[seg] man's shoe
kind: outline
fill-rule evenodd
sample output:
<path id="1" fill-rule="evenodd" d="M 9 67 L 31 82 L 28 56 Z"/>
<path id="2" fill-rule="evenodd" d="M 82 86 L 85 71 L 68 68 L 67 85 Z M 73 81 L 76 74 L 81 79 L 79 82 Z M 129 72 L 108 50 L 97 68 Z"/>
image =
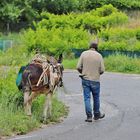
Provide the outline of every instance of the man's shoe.
<path id="1" fill-rule="evenodd" d="M 92 122 L 92 116 L 91 118 L 88 118 L 84 121 L 87 122 Z"/>
<path id="2" fill-rule="evenodd" d="M 94 115 L 94 120 L 96 120 L 101 119 L 105 117 L 105 116 L 104 112 L 103 114 L 99 113 Z"/>

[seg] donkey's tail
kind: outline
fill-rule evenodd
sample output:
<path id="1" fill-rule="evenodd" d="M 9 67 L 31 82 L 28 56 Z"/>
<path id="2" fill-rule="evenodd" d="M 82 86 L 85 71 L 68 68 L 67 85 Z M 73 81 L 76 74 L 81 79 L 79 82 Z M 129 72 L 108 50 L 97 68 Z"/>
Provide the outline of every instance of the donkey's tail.
<path id="1" fill-rule="evenodd" d="M 23 92 L 28 91 L 32 90 L 31 89 L 31 80 L 30 82 L 31 72 L 29 70 L 25 69 L 25 71 L 23 73 L 22 78 L 22 82 Z"/>

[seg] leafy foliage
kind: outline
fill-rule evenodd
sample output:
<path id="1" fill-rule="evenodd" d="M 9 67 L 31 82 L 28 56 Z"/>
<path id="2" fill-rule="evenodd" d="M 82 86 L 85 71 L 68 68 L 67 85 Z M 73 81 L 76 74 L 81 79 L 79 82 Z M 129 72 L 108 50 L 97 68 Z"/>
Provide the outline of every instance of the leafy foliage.
<path id="1" fill-rule="evenodd" d="M 102 29 L 103 28 L 109 27 L 113 27 L 114 25 L 118 25 L 126 22 L 128 18 L 124 13 L 120 12 L 115 8 L 111 5 L 106 5 L 101 8 L 99 8 L 96 10 L 92 10 L 92 11 L 79 14 L 71 13 L 68 15 L 56 15 L 44 12 L 45 13 L 42 13 L 40 18 L 42 19 L 40 22 L 36 23 L 34 21 L 35 30 L 31 29 L 27 30 L 24 35 L 24 39 L 25 43 L 30 53 L 33 50 L 39 49 L 41 51 L 45 52 L 49 54 L 53 54 L 58 55 L 63 52 L 69 53 L 70 52 L 72 48 L 86 48 L 88 44 L 87 43 L 91 40 L 92 36 L 89 32 L 95 32 Z M 87 30 L 89 31 L 88 33 Z"/>
<path id="2" fill-rule="evenodd" d="M 140 29 L 138 28 L 134 29 L 119 27 L 115 28 L 112 28 L 103 30 L 98 34 L 99 36 L 102 40 L 102 42 L 100 44 L 100 49 L 103 50 L 121 50 L 125 51 L 123 50 L 132 51 L 140 51 L 140 46 L 139 35 L 139 31 Z"/>
<path id="3" fill-rule="evenodd" d="M 87 29 L 92 30 L 92 29 L 97 31 L 98 30 L 103 27 L 116 25 L 124 23 L 128 21 L 128 17 L 123 13 L 118 11 L 116 8 L 111 5 L 104 5 L 103 7 L 99 8 L 95 9 L 97 10 L 91 10 L 93 11 L 78 14 L 74 13 L 71 13 L 67 15 L 63 14 L 64 15 L 56 15 L 48 13 L 45 12 L 41 13 L 40 19 L 42 19 L 39 23 L 35 24 L 34 23 L 35 27 L 46 27 L 47 29 L 56 28 L 64 28 L 68 27 L 75 28 L 79 28 L 84 27 L 82 28 Z"/>
<path id="4" fill-rule="evenodd" d="M 1 24 L 1 28 L 2 28 L 6 27 L 4 26 L 6 23 L 8 32 L 10 31 L 10 26 L 12 25 L 16 25 L 19 24 L 17 23 L 22 21 L 27 22 L 28 22 L 32 21 L 35 16 L 37 16 L 38 12 L 33 8 L 33 1 L 35 0 L 28 1 L 30 0 L 10 0 L 12 1 L 6 0 L 2 0 L 1 4 L 0 5 L 0 16 Z"/>
<path id="5" fill-rule="evenodd" d="M 48 0 L 48 3 L 46 4 L 46 8 L 49 12 L 57 14 L 67 13 L 73 11 L 75 11 L 75 9 L 78 9 L 79 4 L 79 0 L 58 0 L 60 1 L 52 0 Z"/>
<path id="6" fill-rule="evenodd" d="M 69 28 L 61 29 L 60 28 L 56 29 L 54 28 L 50 30 L 48 30 L 45 28 L 37 28 L 35 31 L 31 29 L 30 29 L 26 32 L 25 33 L 25 38 L 24 38 L 26 46 L 28 46 L 28 48 L 29 52 L 30 52 L 37 49 L 38 50 L 45 53 L 58 56 L 60 54 L 65 51 L 67 53 L 71 51 L 71 48 L 83 48 L 87 46 L 88 39 L 88 33 L 82 29 L 73 29 Z"/>
<path id="7" fill-rule="evenodd" d="M 86 4 L 86 9 L 92 9 L 103 6 L 103 5 L 107 4 L 111 4 L 117 8 L 120 9 L 129 9 L 127 10 L 134 9 L 132 10 L 137 9 L 139 9 L 140 7 L 140 1 L 138 0 L 88 0 L 88 2 Z"/>
<path id="8" fill-rule="evenodd" d="M 139 11 L 140 5 L 140 1 L 138 0 L 116 0 L 118 1 L 110 0 L 81 0 L 56 0 L 9 0 L 1 0 L 0 7 L 0 18 L 1 22 L 0 26 L 1 30 L 6 24 L 10 31 L 11 26 L 12 27 L 15 28 L 15 25 L 21 26 L 22 23 L 23 25 L 23 26 L 27 27 L 32 24 L 33 19 L 34 20 L 36 21 L 41 13 L 45 11 L 46 12 L 57 14 L 67 14 L 73 12 L 83 12 L 91 10 L 98 8 L 107 4 L 111 4 L 115 7 L 119 9 L 126 9 L 131 10 L 138 9 Z M 107 15 L 108 13 L 110 11 L 107 11 Z"/>
<path id="9" fill-rule="evenodd" d="M 33 56 L 33 53 L 29 54 L 28 53 L 27 48 L 24 46 L 15 46 L 13 47 L 8 49 L 6 52 L 0 51 L 0 65 L 7 65 L 18 66 L 25 65 L 30 61 L 32 56 Z"/>

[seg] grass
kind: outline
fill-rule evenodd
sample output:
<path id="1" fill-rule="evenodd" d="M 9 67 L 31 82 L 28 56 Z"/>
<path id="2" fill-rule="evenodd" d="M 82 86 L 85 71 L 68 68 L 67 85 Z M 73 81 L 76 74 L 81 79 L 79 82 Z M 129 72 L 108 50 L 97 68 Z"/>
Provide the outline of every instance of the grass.
<path id="1" fill-rule="evenodd" d="M 52 122 L 59 122 L 61 117 L 66 116 L 68 112 L 67 108 L 61 101 L 57 100 L 56 96 L 54 94 L 52 102 L 52 114 L 51 119 L 50 117 L 47 121 L 47 123 Z M 33 101 L 32 111 L 33 111 L 34 118 L 35 116 L 37 120 L 40 120 L 43 112 L 45 100 L 45 96 L 43 95 L 39 96 Z"/>
<path id="2" fill-rule="evenodd" d="M 76 65 L 78 61 L 78 59 L 74 59 L 68 60 L 69 59 L 64 59 L 63 64 L 65 69 L 76 69 Z"/>
<path id="3" fill-rule="evenodd" d="M 131 73 L 135 73 L 140 74 L 140 58 L 133 58 L 123 55 L 118 54 L 116 55 L 112 55 L 108 57 L 104 58 L 104 60 L 106 71 L 113 72 Z M 64 60 L 63 64 L 65 69 L 76 69 L 76 64 L 77 66 L 78 59 L 73 59 L 69 60 Z"/>
<path id="4" fill-rule="evenodd" d="M 24 134 L 34 129 L 35 128 L 40 126 L 40 125 L 39 121 L 34 118 L 35 117 L 30 118 L 25 115 L 23 111 L 23 109 L 19 109 L 14 111 L 9 108 L 5 107 L 6 108 L 0 107 L 0 113 L 1 111 L 0 120 L 0 136 L 5 136 Z"/>
<path id="5" fill-rule="evenodd" d="M 0 104 L 0 113 L 1 111 L 0 120 L 0 137 L 2 136 L 6 136 L 26 134 L 26 133 L 35 129 L 35 128 L 39 128 L 41 125 L 40 120 L 42 115 L 43 107 L 44 107 L 42 103 L 44 103 L 43 101 L 40 105 L 38 102 L 37 104 L 37 99 L 33 104 L 32 110 L 33 108 L 33 114 L 31 118 L 24 114 L 23 106 L 15 110 L 14 108 L 14 110 L 10 107 L 5 106 L 4 108 L 2 104 Z M 68 112 L 67 109 L 63 103 L 59 101 L 55 98 L 53 98 L 52 107 L 52 117 L 46 122 L 49 123 L 59 122 L 62 120 L 60 119 L 62 116 L 66 116 Z M 36 108 L 34 107 L 38 104 L 38 107 Z M 11 106 L 12 103 L 8 104 Z"/>
<path id="6" fill-rule="evenodd" d="M 9 48 L 6 52 L 2 51 L 0 51 L 0 65 L 3 66 L 1 65 L 14 66 L 18 66 L 25 65 L 31 60 L 32 54 L 28 54 L 27 49 L 25 46 L 19 45 L 21 46 L 15 46 L 11 48 Z"/>
<path id="7" fill-rule="evenodd" d="M 114 56 L 110 56 L 106 58 L 105 59 L 105 66 L 107 71 L 119 72 L 126 73 L 131 73 L 140 74 L 140 58 L 131 58 L 123 55 L 119 55 L 119 54 Z"/>
<path id="8" fill-rule="evenodd" d="M 17 33 L 15 32 L 10 33 L 9 31 L 9 33 L 5 35 L 1 33 L 0 34 L 0 40 L 12 40 L 13 42 L 12 46 L 13 44 L 13 46 L 17 44 L 22 44 L 21 39 L 22 41 L 22 32 Z"/>

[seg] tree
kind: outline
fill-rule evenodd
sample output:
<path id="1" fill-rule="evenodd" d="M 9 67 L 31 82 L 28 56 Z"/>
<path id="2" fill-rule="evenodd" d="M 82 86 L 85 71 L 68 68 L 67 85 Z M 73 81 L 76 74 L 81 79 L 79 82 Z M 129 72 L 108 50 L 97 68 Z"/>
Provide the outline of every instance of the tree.
<path id="1" fill-rule="evenodd" d="M 52 13 L 59 14 L 68 13 L 72 11 L 76 11 L 78 9 L 79 1 L 77 0 L 46 0 L 45 2 L 45 6 L 47 11 Z"/>
<path id="2" fill-rule="evenodd" d="M 20 22 L 25 21 L 23 22 L 31 23 L 34 19 L 38 13 L 32 6 L 33 4 L 36 0 L 2 0 L 0 4 L 0 16 L 1 24 L 6 25 L 6 28 L 8 32 L 10 31 L 10 27 L 11 25 L 15 25 Z"/>
<path id="3" fill-rule="evenodd" d="M 19 7 L 15 6 L 14 3 L 8 4 L 10 3 L 6 3 L 6 4 L 1 7 L 3 8 L 0 8 L 0 15 L 2 20 L 6 25 L 8 33 L 10 29 L 10 24 L 13 23 L 17 23 L 19 21 L 19 17 L 20 17 L 23 10 L 24 9 L 19 9 Z"/>

